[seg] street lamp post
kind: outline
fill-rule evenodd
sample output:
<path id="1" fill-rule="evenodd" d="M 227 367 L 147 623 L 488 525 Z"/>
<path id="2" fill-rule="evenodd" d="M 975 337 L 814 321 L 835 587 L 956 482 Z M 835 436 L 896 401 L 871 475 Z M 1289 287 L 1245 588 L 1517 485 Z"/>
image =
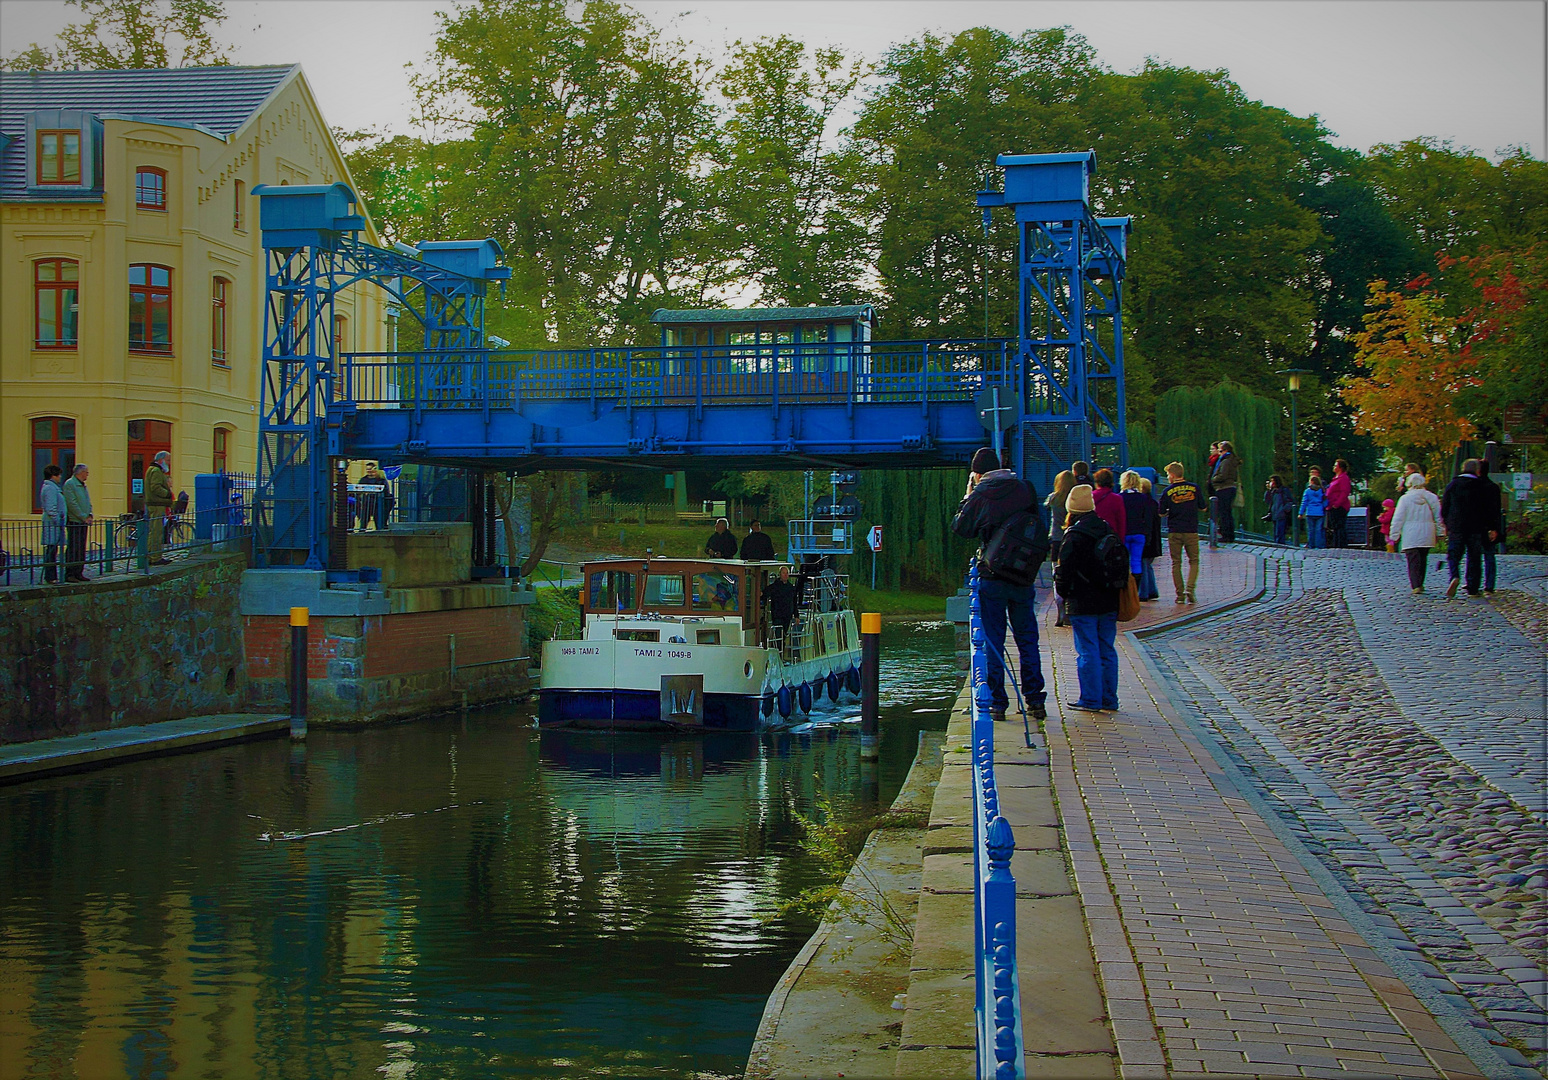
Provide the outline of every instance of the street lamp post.
<path id="1" fill-rule="evenodd" d="M 1292 465 L 1289 485 L 1292 499 L 1296 498 L 1295 494 L 1298 489 L 1297 398 L 1301 383 L 1301 375 L 1306 373 L 1307 369 L 1287 369 L 1284 373 L 1287 377 L 1290 397 L 1292 456 Z M 1292 513 L 1292 547 L 1299 547 L 1299 513 Z"/>

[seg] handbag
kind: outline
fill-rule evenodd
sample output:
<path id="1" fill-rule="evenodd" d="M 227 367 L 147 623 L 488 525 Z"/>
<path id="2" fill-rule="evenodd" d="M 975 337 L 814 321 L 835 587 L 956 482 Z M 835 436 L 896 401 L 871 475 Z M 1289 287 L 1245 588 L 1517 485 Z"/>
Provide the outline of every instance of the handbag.
<path id="1" fill-rule="evenodd" d="M 1122 590 L 1120 590 L 1118 599 L 1119 603 L 1117 617 L 1119 622 L 1126 622 L 1131 621 L 1137 617 L 1142 609 L 1137 593 L 1137 586 L 1132 575 Z"/>

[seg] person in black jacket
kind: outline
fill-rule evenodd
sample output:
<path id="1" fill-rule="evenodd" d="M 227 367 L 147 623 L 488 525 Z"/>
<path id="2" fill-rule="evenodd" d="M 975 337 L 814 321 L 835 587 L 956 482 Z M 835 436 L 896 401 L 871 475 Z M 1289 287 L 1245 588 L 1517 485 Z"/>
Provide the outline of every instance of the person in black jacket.
<path id="1" fill-rule="evenodd" d="M 749 525 L 749 532 L 741 544 L 740 558 L 745 561 L 771 561 L 777 558 L 771 538 L 761 531 L 761 522 L 754 518 Z"/>
<path id="2" fill-rule="evenodd" d="M 1004 652 L 1007 624 L 1014 636 L 1019 651 L 1021 686 L 1025 702 L 1035 719 L 1046 719 L 1046 694 L 1035 614 L 1035 585 L 1019 586 L 992 576 L 980 558 L 979 596 L 985 637 L 990 647 L 987 660 L 992 716 L 997 721 L 1004 720 L 1009 701 L 1004 684 Z M 1041 520 L 1033 485 L 1017 478 L 1012 470 L 1001 468 L 999 458 L 992 448 L 980 448 L 973 457 L 967 491 L 951 526 L 958 536 L 980 540 L 980 555 L 997 527 L 1021 511 L 1028 511 Z"/>
<path id="3" fill-rule="evenodd" d="M 738 551 L 738 545 L 737 538 L 729 531 L 727 518 L 718 518 L 715 524 L 714 531 L 705 546 L 705 553 L 712 558 L 729 559 L 736 559 Z"/>
<path id="4" fill-rule="evenodd" d="M 1118 709 L 1118 661 L 1115 647 L 1119 590 L 1108 585 L 1099 545 L 1108 537 L 1122 549 L 1123 541 L 1104 520 L 1097 516 L 1091 488 L 1082 484 L 1071 491 L 1067 501 L 1068 519 L 1054 586 L 1065 601 L 1066 616 L 1071 625 L 1076 649 L 1079 699 L 1068 703 L 1071 708 L 1088 712 Z"/>
<path id="5" fill-rule="evenodd" d="M 763 591 L 764 600 L 770 610 L 770 626 L 779 628 L 778 640 L 782 648 L 788 645 L 790 627 L 798 610 L 802 583 L 793 584 L 790 579 L 790 566 L 784 565 L 779 568 L 778 577 L 767 584 Z"/>
<path id="6" fill-rule="evenodd" d="M 1505 536 L 1504 497 L 1502 489 L 1490 478 L 1487 462 L 1481 468 L 1479 478 L 1480 490 L 1479 495 L 1480 515 L 1484 528 L 1481 546 L 1483 569 L 1483 592 L 1487 595 L 1494 594 L 1497 574 L 1497 554 L 1502 549 Z"/>
<path id="7" fill-rule="evenodd" d="M 1446 592 L 1447 599 L 1455 597 L 1459 583 L 1462 560 L 1466 554 L 1466 588 L 1469 596 L 1481 595 L 1482 573 L 1482 545 L 1490 530 L 1496 527 L 1499 514 L 1497 496 L 1480 481 L 1481 461 L 1469 458 L 1463 463 L 1462 470 L 1448 485 L 1441 497 L 1442 516 L 1447 530 L 1447 559 L 1450 580 Z"/>

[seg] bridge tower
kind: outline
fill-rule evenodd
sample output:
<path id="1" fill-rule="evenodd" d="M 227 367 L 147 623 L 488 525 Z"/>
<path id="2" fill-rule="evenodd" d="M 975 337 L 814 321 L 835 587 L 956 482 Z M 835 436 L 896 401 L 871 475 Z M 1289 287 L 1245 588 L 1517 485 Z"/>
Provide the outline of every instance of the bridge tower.
<path id="1" fill-rule="evenodd" d="M 447 241 L 421 244 L 418 249 L 383 250 L 357 238 L 366 221 L 354 211 L 355 195 L 346 184 L 310 186 L 259 185 L 251 192 L 260 199 L 260 226 L 266 261 L 266 295 L 259 413 L 258 484 L 255 498 L 256 558 L 260 566 L 299 565 L 322 570 L 342 568 L 343 551 L 329 532 L 329 511 L 335 479 L 333 462 L 340 457 L 357 405 L 344 397 L 332 331 L 335 298 L 339 291 L 361 281 L 384 289 L 423 329 L 424 347 L 443 353 L 484 348 L 484 298 L 489 281 L 505 281 L 511 271 L 495 265 L 502 252 L 493 240 Z M 383 368 L 378 377 L 393 382 L 385 396 L 412 398 L 424 388 L 401 385 L 403 374 Z"/>
<path id="2" fill-rule="evenodd" d="M 1122 288 L 1131 218 L 1095 218 L 1090 207 L 1089 181 L 1095 170 L 1095 152 L 999 156 L 995 163 L 1004 169 L 1004 191 L 993 191 L 988 178 L 976 204 L 983 209 L 986 227 L 993 207 L 1012 207 L 1019 234 L 1019 285 L 1018 330 L 1021 376 L 1013 453 L 1019 473 L 1033 480 L 1039 491 L 1050 491 L 1054 474 L 1078 458 L 1116 469 L 1127 465 L 1122 332 Z"/>

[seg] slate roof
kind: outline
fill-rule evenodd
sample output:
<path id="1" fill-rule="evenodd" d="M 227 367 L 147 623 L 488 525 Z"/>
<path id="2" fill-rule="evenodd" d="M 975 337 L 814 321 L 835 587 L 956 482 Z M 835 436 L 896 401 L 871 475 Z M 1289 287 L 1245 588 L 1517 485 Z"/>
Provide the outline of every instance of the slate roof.
<path id="1" fill-rule="evenodd" d="M 297 69 L 299 65 L 96 71 L 0 71 L 0 133 L 10 138 L 0 140 L 0 198 L 26 199 L 25 133 L 27 113 L 42 109 L 82 110 L 97 114 L 98 118 L 133 119 L 159 124 L 194 128 L 222 138 L 240 129 Z"/>
<path id="2" fill-rule="evenodd" d="M 651 317 L 651 322 L 673 324 L 789 322 L 859 319 L 869 319 L 874 311 L 870 305 L 740 309 L 699 309 L 679 310 L 657 309 Z"/>

